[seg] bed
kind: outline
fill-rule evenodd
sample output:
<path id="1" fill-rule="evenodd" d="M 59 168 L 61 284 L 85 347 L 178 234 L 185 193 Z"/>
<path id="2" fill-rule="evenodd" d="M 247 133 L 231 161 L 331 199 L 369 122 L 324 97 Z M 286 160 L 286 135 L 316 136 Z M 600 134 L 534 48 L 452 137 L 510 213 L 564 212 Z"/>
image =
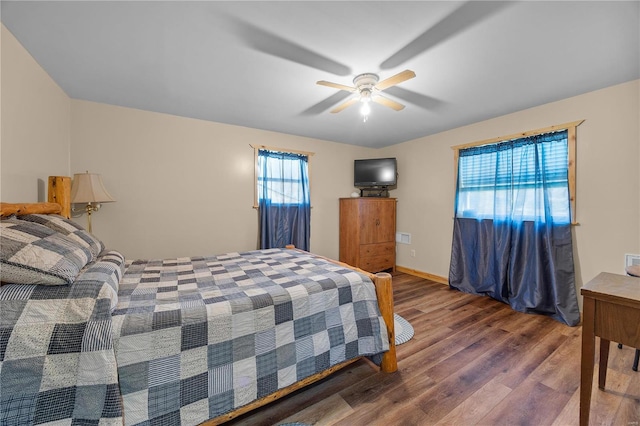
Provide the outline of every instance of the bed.
<path id="1" fill-rule="evenodd" d="M 391 275 L 384 273 L 373 275 L 332 260 L 293 248 L 261 250 L 189 258 L 129 260 L 62 215 L 60 205 L 52 203 L 16 204 L 2 203 L 2 284 L 0 294 L 0 424 L 160 424 L 171 425 L 220 424 L 314 382 L 364 357 L 385 372 L 396 372 Z M 24 273 L 19 266 L 34 259 L 38 261 L 53 256 L 44 267 L 39 264 Z"/>

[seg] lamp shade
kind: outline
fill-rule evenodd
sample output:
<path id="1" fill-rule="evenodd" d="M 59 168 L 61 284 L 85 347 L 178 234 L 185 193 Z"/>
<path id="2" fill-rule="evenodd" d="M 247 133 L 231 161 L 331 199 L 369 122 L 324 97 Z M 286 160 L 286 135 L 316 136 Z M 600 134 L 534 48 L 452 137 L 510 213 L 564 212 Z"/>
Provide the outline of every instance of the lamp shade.
<path id="1" fill-rule="evenodd" d="M 117 201 L 106 191 L 100 175 L 86 172 L 87 173 L 74 174 L 71 191 L 71 203 L 104 203 Z"/>

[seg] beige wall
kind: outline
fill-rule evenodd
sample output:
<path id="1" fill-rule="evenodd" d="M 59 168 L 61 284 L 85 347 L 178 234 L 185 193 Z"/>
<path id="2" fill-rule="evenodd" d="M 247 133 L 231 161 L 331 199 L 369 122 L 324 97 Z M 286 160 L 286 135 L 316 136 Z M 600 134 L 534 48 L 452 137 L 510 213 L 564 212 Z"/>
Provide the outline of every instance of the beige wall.
<path id="1" fill-rule="evenodd" d="M 2 24 L 0 37 L 1 55 L 0 86 L 1 94 L 0 117 L 0 171 L 1 175 L 0 200 L 7 202 L 28 202 L 45 201 L 48 175 L 69 175 L 70 113 L 70 99 L 34 60 L 7 29 Z"/>
<path id="2" fill-rule="evenodd" d="M 574 228 L 574 247 L 578 276 L 578 288 L 602 271 L 624 274 L 624 253 L 640 253 L 640 162 L 639 103 L 640 81 L 634 81 L 582 95 L 415 140 L 381 150 L 380 155 L 396 155 L 399 165 L 399 183 L 394 195 L 398 198 L 398 230 L 412 233 L 412 245 L 398 245 L 398 265 L 446 277 L 449 269 L 454 195 L 453 152 L 450 146 L 482 140 L 584 119 L 577 132 L 577 219 L 580 224 Z M 410 249 L 416 250 L 416 257 L 410 257 Z"/>
<path id="3" fill-rule="evenodd" d="M 108 246 L 119 249 L 129 258 L 159 258 L 221 253 L 229 251 L 250 250 L 257 248 L 258 222 L 257 211 L 253 209 L 254 183 L 254 151 L 249 144 L 254 144 L 314 152 L 311 161 L 311 250 L 325 256 L 338 258 L 338 199 L 353 192 L 352 181 L 353 159 L 375 151 L 371 149 L 211 122 L 77 100 L 72 100 L 72 125 L 71 167 L 73 173 L 88 171 L 102 174 L 106 188 L 118 202 L 104 205 L 93 217 L 93 230 Z"/>

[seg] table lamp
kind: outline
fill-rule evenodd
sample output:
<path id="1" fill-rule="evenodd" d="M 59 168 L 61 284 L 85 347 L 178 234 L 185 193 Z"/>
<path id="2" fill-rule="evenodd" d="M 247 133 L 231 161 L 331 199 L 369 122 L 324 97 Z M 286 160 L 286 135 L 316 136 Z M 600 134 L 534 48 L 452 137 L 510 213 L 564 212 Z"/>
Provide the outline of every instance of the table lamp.
<path id="1" fill-rule="evenodd" d="M 101 203 L 114 202 L 116 201 L 106 190 L 99 174 L 93 174 L 88 172 L 84 173 L 74 174 L 71 191 L 71 203 L 78 204 L 86 203 L 85 212 L 86 210 L 88 221 L 88 232 L 92 233 L 91 217 L 92 213 L 99 210 Z"/>

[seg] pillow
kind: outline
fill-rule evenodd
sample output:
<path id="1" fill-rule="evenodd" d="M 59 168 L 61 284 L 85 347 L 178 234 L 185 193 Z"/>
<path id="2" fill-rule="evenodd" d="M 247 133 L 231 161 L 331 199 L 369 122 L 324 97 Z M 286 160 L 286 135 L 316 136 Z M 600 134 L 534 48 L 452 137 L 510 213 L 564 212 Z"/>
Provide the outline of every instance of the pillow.
<path id="1" fill-rule="evenodd" d="M 110 299 L 110 309 L 112 313 L 118 303 L 118 294 L 119 284 L 125 269 L 125 258 L 121 253 L 112 250 L 106 251 L 93 263 L 86 266 L 80 273 L 76 279 L 75 285 L 98 283 L 102 284 L 101 294 Z"/>
<path id="2" fill-rule="evenodd" d="M 92 254 L 92 260 L 95 260 L 105 248 L 104 243 L 73 221 L 62 216 L 53 214 L 30 214 L 17 217 L 18 219 L 41 224 L 70 238 L 77 242 L 81 245 L 88 248 Z"/>
<path id="3" fill-rule="evenodd" d="M 45 226 L 35 223 L 22 220 L 10 219 L 0 221 L 0 281 L 9 283 L 26 284 L 60 285 L 72 283 L 83 267 L 91 261 L 92 255 L 88 248 L 82 246 L 72 239 Z"/>

